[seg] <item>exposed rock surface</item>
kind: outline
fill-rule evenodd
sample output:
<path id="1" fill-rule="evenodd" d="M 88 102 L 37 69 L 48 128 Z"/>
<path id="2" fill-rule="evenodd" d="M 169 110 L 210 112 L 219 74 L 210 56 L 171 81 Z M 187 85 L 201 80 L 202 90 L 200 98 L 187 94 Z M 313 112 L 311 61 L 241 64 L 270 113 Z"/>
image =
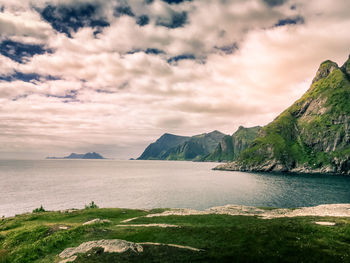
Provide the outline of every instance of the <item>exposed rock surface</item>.
<path id="1" fill-rule="evenodd" d="M 78 255 L 76 254 L 85 253 L 94 248 L 103 248 L 104 252 L 115 253 L 122 253 L 128 250 L 130 250 L 138 253 L 143 252 L 143 247 L 140 245 L 136 243 L 126 241 L 117 239 L 112 239 L 114 240 L 105 240 L 91 241 L 85 242 L 78 246 L 79 247 L 69 248 L 65 249 L 64 251 L 59 254 L 59 257 L 66 259 Z"/>
<path id="2" fill-rule="evenodd" d="M 216 161 L 220 162 L 227 161 L 232 161 L 238 157 L 242 151 L 244 151 L 257 136 L 261 128 L 262 127 L 258 126 L 247 128 L 240 126 L 236 132 L 231 136 L 226 135 L 217 146 L 214 151 L 204 158 L 205 161 Z"/>
<path id="3" fill-rule="evenodd" d="M 217 170 L 228 170 L 264 172 L 272 172 L 324 173 L 350 175 L 350 74 L 350 58 L 340 69 L 336 63 L 329 60 L 322 63 L 309 90 L 296 102 L 282 113 L 272 122 L 261 129 L 259 135 L 239 157 L 235 162 L 217 166 Z"/>
<path id="4" fill-rule="evenodd" d="M 98 223 L 108 223 L 112 222 L 108 219 L 101 219 L 97 218 L 92 220 L 91 220 L 84 223 L 82 224 L 84 225 L 88 225 Z"/>
<path id="5" fill-rule="evenodd" d="M 135 243 L 117 239 L 113 239 L 111 240 L 103 240 L 91 241 L 85 242 L 78 246 L 79 247 L 68 248 L 59 254 L 59 257 L 63 259 L 60 263 L 71 262 L 75 260 L 78 254 L 83 254 L 89 251 L 94 248 L 103 248 L 104 253 L 122 253 L 130 250 L 136 253 L 142 253 L 144 250 L 142 245 L 170 246 L 173 247 L 195 251 L 202 251 L 199 249 L 188 246 L 184 246 L 175 244 L 167 244 L 147 242 L 141 243 Z"/>
<path id="6" fill-rule="evenodd" d="M 326 205 L 321 205 L 313 207 L 305 207 L 294 209 L 281 208 L 275 209 L 264 209 L 255 207 L 239 205 L 229 205 L 214 207 L 204 210 L 180 209 L 173 209 L 165 211 L 161 213 L 149 214 L 144 217 L 158 217 L 175 215 L 179 216 L 196 215 L 220 214 L 225 215 L 231 215 L 258 216 L 264 219 L 268 219 L 284 217 L 311 216 L 321 216 L 344 217 L 350 217 L 350 204 L 328 204 Z M 137 218 L 133 218 L 127 222 L 129 222 Z"/>

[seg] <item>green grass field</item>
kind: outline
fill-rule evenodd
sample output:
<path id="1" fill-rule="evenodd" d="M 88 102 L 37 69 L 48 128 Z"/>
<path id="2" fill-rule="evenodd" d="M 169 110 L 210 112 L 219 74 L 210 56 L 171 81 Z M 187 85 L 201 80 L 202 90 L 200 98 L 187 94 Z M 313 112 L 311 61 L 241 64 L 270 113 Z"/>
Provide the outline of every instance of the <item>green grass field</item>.
<path id="1" fill-rule="evenodd" d="M 70 213 L 52 212 L 42 212 L 19 215 L 15 217 L 2 219 L 0 223 L 0 262 L 60 262 L 58 254 L 68 247 L 75 247 L 86 241 L 105 239 L 120 239 L 135 242 L 153 242 L 182 245 L 202 249 L 202 251 L 194 251 L 166 246 L 144 245 L 144 251 L 140 253 L 129 251 L 122 253 L 103 253 L 103 249 L 96 248 L 88 253 L 79 255 L 75 262 L 350 262 L 350 218 L 328 217 L 303 217 L 268 219 L 262 219 L 252 216 L 208 215 L 148 217 L 141 217 L 148 214 L 161 212 L 163 209 L 147 211 L 122 209 L 103 209 L 95 208 L 74 211 Z M 139 224 L 160 223 L 173 224 L 181 227 L 176 228 L 144 227 L 122 227 L 118 226 L 123 219 L 140 217 L 132 221 L 124 224 Z M 95 218 L 108 219 L 112 222 L 83 225 L 83 223 Z M 323 226 L 315 224 L 315 221 L 326 221 L 335 222 L 336 226 Z"/>

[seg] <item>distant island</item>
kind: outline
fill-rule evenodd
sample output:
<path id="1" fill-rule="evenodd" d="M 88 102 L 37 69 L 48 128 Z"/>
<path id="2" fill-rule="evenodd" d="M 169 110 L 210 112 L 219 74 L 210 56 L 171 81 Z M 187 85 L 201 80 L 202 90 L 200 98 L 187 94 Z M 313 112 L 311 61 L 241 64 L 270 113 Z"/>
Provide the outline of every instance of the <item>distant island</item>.
<path id="1" fill-rule="evenodd" d="M 82 154 L 72 153 L 68 156 L 62 157 L 46 157 L 46 159 L 107 159 L 98 153 L 94 152 L 87 152 L 89 153 Z"/>

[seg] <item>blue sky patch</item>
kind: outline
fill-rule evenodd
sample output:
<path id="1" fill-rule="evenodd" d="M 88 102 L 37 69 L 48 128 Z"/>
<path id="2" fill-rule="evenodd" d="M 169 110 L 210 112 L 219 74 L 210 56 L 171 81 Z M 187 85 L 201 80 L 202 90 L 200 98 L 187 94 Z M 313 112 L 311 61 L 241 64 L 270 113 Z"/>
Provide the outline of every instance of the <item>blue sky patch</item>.
<path id="1" fill-rule="evenodd" d="M 168 59 L 167 61 L 169 64 L 179 62 L 177 61 L 184 60 L 194 60 L 197 58 L 192 54 L 183 54 L 181 55 L 175 56 Z"/>
<path id="2" fill-rule="evenodd" d="M 0 44 L 0 52 L 2 55 L 7 57 L 17 62 L 22 63 L 26 61 L 29 58 L 37 54 L 52 53 L 52 50 L 46 49 L 45 50 L 44 45 L 28 44 L 17 42 L 8 39 L 3 41 Z"/>
<path id="3" fill-rule="evenodd" d="M 170 4 L 179 4 L 186 1 L 190 1 L 190 2 L 193 0 L 162 0 L 162 1 L 167 3 Z"/>
<path id="4" fill-rule="evenodd" d="M 290 18 L 282 19 L 278 21 L 275 25 L 275 27 L 283 26 L 288 25 L 304 24 L 305 22 L 304 18 L 300 16 L 296 16 L 298 17 Z"/>
<path id="5" fill-rule="evenodd" d="M 0 76 L 0 81 L 13 81 L 20 80 L 26 82 L 38 81 L 42 79 L 49 80 L 58 80 L 59 78 L 49 75 L 48 76 L 44 76 L 34 73 L 24 73 L 16 71 L 16 72 L 10 75 L 2 76 Z"/>
<path id="6" fill-rule="evenodd" d="M 117 6 L 114 11 L 114 15 L 115 17 L 119 17 L 124 15 L 134 17 L 135 15 L 132 10 L 130 6 L 126 5 L 120 5 L 122 6 Z"/>
<path id="7" fill-rule="evenodd" d="M 91 4 L 81 4 L 73 6 L 61 5 L 54 6 L 52 5 L 48 5 L 40 12 L 43 19 L 50 23 L 53 28 L 57 31 L 71 37 L 71 32 L 77 32 L 80 28 L 85 27 L 106 27 L 111 24 L 102 17 L 98 17 L 97 12 L 98 6 Z"/>
<path id="8" fill-rule="evenodd" d="M 144 26 L 148 24 L 149 24 L 150 20 L 148 16 L 146 15 L 142 15 L 138 17 L 136 21 L 136 23 L 140 26 Z"/>

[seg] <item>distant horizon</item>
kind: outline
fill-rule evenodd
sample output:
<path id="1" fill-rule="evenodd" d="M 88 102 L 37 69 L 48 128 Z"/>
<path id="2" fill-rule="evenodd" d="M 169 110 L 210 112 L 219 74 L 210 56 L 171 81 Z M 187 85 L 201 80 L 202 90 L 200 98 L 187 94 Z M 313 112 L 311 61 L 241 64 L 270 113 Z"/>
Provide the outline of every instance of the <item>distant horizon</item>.
<path id="1" fill-rule="evenodd" d="M 14 0 L 0 5 L 0 130 L 0 159 L 42 159 L 51 155 L 61 155 L 73 152 L 97 152 L 106 157 L 121 160 L 138 157 L 147 146 L 165 133 L 189 136 L 210 132 L 216 130 L 231 135 L 240 127 L 265 126 L 301 96 L 309 87 L 321 62 L 329 59 L 342 66 L 350 54 L 350 33 L 349 1 L 263 0 L 202 1 L 196 0 L 159 0 L 149 1 L 129 0 L 105 1 L 83 0 Z"/>

